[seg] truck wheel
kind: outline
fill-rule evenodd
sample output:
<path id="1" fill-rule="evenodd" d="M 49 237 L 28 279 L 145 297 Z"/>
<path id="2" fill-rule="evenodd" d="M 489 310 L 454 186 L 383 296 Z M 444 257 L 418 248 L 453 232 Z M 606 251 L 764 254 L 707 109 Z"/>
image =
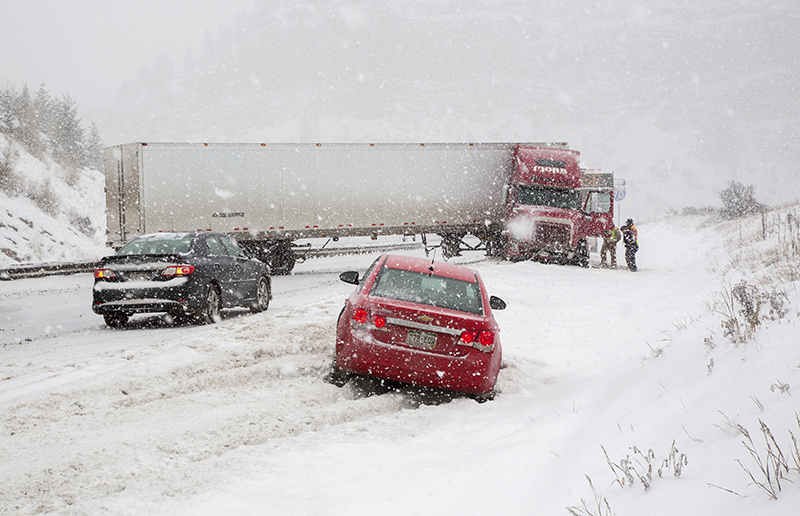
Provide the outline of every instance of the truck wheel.
<path id="1" fill-rule="evenodd" d="M 278 244 L 271 247 L 268 252 L 268 260 L 267 262 L 271 269 L 273 275 L 289 275 L 295 265 L 295 255 L 289 244 Z"/>
<path id="2" fill-rule="evenodd" d="M 492 234 L 486 242 L 486 255 L 492 257 L 505 258 L 505 246 L 501 234 Z"/>
<path id="3" fill-rule="evenodd" d="M 105 322 L 109 327 L 114 328 L 119 328 L 124 326 L 127 322 L 129 318 L 128 314 L 120 313 L 113 313 L 109 314 L 105 314 L 103 317 Z"/>
<path id="4" fill-rule="evenodd" d="M 268 307 L 270 298 L 270 287 L 269 282 L 266 277 L 261 277 L 258 283 L 256 299 L 255 303 L 250 306 L 251 312 L 256 313 L 266 311 Z"/>
<path id="5" fill-rule="evenodd" d="M 444 235 L 441 242 L 443 256 L 448 259 L 454 257 L 461 255 L 460 250 L 461 242 L 464 235 Z"/>
<path id="6" fill-rule="evenodd" d="M 220 319 L 221 300 L 219 291 L 215 285 L 210 284 L 206 293 L 205 304 L 200 314 L 200 319 L 203 324 L 212 324 Z"/>
<path id="7" fill-rule="evenodd" d="M 574 264 L 579 267 L 588 268 L 590 263 L 588 247 L 586 240 L 580 240 L 577 245 L 575 254 L 574 259 Z"/>

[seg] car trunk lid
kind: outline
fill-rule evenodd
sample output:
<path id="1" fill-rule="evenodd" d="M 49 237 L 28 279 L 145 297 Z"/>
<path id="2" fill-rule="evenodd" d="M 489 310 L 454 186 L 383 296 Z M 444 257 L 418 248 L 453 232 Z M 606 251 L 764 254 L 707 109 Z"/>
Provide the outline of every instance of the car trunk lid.
<path id="1" fill-rule="evenodd" d="M 464 356 L 470 351 L 470 346 L 459 343 L 462 332 L 486 329 L 483 316 L 441 308 L 403 301 L 378 298 L 371 298 L 372 323 L 371 327 L 373 338 L 385 344 L 418 349 L 433 353 L 454 356 Z"/>

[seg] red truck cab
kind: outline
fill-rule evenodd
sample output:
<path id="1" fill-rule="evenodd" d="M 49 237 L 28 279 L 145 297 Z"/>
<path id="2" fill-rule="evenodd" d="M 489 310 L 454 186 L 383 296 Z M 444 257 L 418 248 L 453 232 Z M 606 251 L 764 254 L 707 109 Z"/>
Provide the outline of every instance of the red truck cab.
<path id="1" fill-rule="evenodd" d="M 589 260 L 587 237 L 602 235 L 603 231 L 613 227 L 613 174 L 591 173 L 584 174 L 580 167 L 580 152 L 573 150 L 518 145 L 514 153 L 513 177 L 506 188 L 506 204 L 507 210 L 505 237 L 505 253 L 507 258 L 514 260 L 534 259 L 588 266 Z"/>

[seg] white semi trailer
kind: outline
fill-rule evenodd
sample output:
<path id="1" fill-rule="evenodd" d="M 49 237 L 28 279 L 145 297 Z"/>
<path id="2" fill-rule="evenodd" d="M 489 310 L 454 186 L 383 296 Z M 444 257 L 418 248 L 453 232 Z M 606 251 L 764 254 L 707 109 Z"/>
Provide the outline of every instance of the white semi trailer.
<path id="1" fill-rule="evenodd" d="M 468 233 L 480 239 L 481 245 L 469 248 L 502 253 L 505 220 L 510 208 L 507 195 L 520 161 L 517 153 L 522 146 L 530 153 L 567 149 L 567 143 L 411 144 L 265 144 L 145 143 L 137 142 L 105 148 L 108 245 L 117 249 L 134 236 L 148 233 L 185 230 L 222 232 L 230 235 L 272 267 L 274 274 L 289 273 L 295 264 L 294 241 L 303 238 L 421 234 L 440 234 L 446 254 L 456 254 Z"/>

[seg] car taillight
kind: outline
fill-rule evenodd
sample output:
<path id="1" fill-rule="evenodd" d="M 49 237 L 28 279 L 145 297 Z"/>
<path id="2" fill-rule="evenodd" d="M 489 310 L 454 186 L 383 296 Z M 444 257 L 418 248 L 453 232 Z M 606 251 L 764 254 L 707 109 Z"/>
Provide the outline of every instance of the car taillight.
<path id="1" fill-rule="evenodd" d="M 176 266 L 170 266 L 162 271 L 162 277 L 168 277 L 183 276 L 192 275 L 196 268 L 192 265 L 178 265 Z"/>
<path id="2" fill-rule="evenodd" d="M 477 340 L 479 331 L 463 331 L 460 338 L 461 341 L 466 344 L 473 344 Z"/>
<path id="3" fill-rule="evenodd" d="M 482 348 L 488 348 L 489 351 L 495 343 L 495 331 L 485 331 L 463 331 L 460 337 L 460 341 L 464 344 L 486 351 L 487 350 Z"/>
<path id="4" fill-rule="evenodd" d="M 365 309 L 361 308 L 356 308 L 353 313 L 353 319 L 356 323 L 363 324 L 367 323 L 368 317 L 368 313 Z"/>
<path id="5" fill-rule="evenodd" d="M 375 315 L 374 317 L 373 315 L 373 325 L 377 328 L 384 328 L 386 324 L 386 318 L 383 316 L 379 315 Z"/>
<path id="6" fill-rule="evenodd" d="M 115 278 L 116 276 L 113 270 L 104 268 L 94 270 L 94 277 L 98 279 L 106 279 Z"/>

